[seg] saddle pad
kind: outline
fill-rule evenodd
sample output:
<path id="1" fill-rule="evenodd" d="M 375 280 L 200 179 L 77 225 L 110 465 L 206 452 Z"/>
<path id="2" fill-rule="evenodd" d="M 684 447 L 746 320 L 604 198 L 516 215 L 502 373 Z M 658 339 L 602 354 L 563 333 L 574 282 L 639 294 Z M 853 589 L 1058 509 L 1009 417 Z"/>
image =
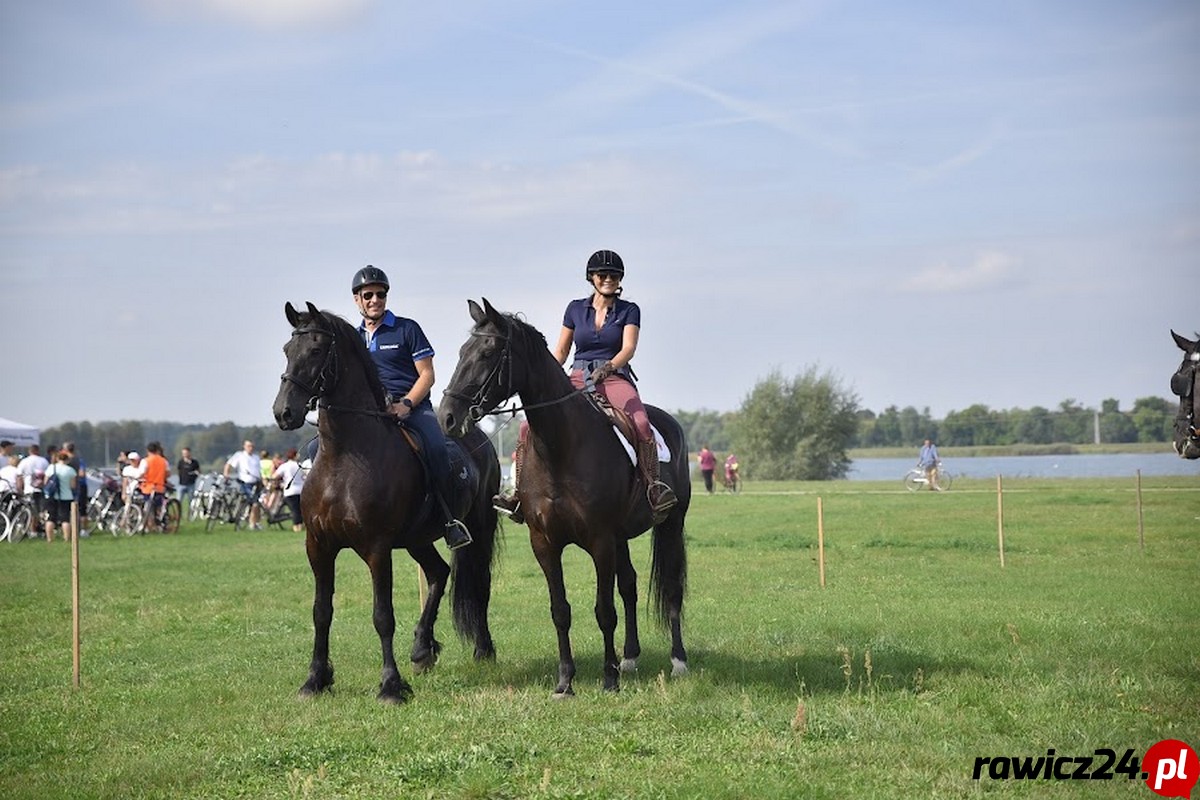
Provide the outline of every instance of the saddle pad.
<path id="1" fill-rule="evenodd" d="M 662 435 L 657 428 L 652 425 L 651 426 L 657 448 L 658 456 L 659 461 L 664 463 L 671 461 L 671 453 Z M 612 430 L 626 451 L 633 465 L 636 466 L 637 462 L 636 452 L 630 442 L 620 431 L 616 425 L 612 425 Z"/>

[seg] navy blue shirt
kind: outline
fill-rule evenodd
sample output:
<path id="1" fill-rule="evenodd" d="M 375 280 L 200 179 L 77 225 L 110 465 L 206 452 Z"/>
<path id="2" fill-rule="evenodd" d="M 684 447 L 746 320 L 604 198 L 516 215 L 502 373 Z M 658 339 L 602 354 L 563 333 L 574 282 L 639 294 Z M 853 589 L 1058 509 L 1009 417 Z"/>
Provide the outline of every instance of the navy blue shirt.
<path id="1" fill-rule="evenodd" d="M 640 326 L 640 310 L 637 304 L 617 298 L 614 306 L 609 312 L 601 328 L 597 330 L 595 324 L 595 310 L 592 306 L 591 296 L 569 302 L 564 315 L 563 326 L 572 330 L 576 361 L 610 361 L 621 351 L 623 343 L 623 330 L 626 325 Z"/>
<path id="2" fill-rule="evenodd" d="M 435 353 L 419 324 L 411 319 L 396 316 L 390 310 L 385 313 L 380 325 L 369 339 L 364 322 L 360 324 L 358 329 L 375 363 L 384 388 L 395 397 L 402 396 L 410 390 L 419 376 L 414 362 L 433 357 Z M 430 405 L 428 396 L 418 405 Z"/>

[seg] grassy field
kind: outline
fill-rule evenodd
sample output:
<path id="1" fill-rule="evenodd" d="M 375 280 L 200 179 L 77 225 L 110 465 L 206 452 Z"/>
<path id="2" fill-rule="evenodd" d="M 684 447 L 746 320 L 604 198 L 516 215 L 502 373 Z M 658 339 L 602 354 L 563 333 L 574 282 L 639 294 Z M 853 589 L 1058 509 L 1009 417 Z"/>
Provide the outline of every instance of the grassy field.
<path id="1" fill-rule="evenodd" d="M 670 679 L 666 636 L 644 624 L 640 673 L 624 677 L 619 695 L 599 691 L 601 641 L 591 612 L 594 581 L 586 555 L 570 550 L 567 561 L 578 673 L 575 700 L 551 701 L 557 657 L 545 588 L 521 527 L 509 525 L 492 608 L 498 663 L 478 666 L 444 623 L 442 661 L 433 672 L 412 678 L 417 698 L 405 707 L 382 706 L 375 699 L 380 667 L 366 569 L 352 553 L 341 558 L 332 646 L 337 691 L 314 701 L 296 700 L 311 648 L 311 580 L 299 534 L 199 531 L 132 539 L 95 538 L 82 542 L 83 681 L 71 688 L 69 548 L 61 542 L 0 545 L 0 798 L 478 798 L 975 797 L 980 796 L 1155 797 L 1141 780 L 1069 782 L 971 779 L 976 757 L 1092 754 L 1103 747 L 1140 756 L 1160 738 L 1200 744 L 1200 489 L 1187 477 L 1143 480 L 1145 550 L 1140 549 L 1133 480 L 1014 480 L 1005 484 L 1006 568 L 998 564 L 995 483 L 963 480 L 950 493 L 914 495 L 891 483 L 757 484 L 744 496 L 695 496 L 689 522 L 691 576 L 686 625 L 692 674 Z M 402 555 L 396 560 L 399 629 L 410 630 L 416 611 L 416 568 Z M 827 587 L 817 584 L 817 497 L 825 512 Z M 648 536 L 633 548 L 646 597 Z"/>

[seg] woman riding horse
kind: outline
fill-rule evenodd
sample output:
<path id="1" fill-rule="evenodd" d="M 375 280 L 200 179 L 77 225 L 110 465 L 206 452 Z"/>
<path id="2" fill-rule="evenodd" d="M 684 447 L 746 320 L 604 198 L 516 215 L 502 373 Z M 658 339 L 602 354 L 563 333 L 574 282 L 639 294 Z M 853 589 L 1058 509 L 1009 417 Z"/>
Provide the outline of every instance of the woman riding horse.
<path id="1" fill-rule="evenodd" d="M 584 279 L 594 288 L 591 296 L 571 301 L 565 311 L 559 339 L 552 353 L 560 364 L 565 364 L 573 345 L 576 352 L 570 375 L 571 382 L 578 390 L 590 385 L 614 407 L 622 409 L 632 419 L 637 435 L 637 459 L 646 481 L 647 497 L 656 519 L 664 518 L 677 501 L 674 491 L 659 479 L 659 458 L 652 429 L 635 384 L 630 363 L 636 352 L 640 334 L 641 312 L 637 304 L 620 298 L 625 270 L 621 256 L 612 250 L 598 250 L 588 259 Z M 521 428 L 514 456 L 514 487 L 511 495 L 498 495 L 495 499 L 496 508 L 517 523 L 523 522 L 517 490 L 529 427 L 526 422 Z"/>

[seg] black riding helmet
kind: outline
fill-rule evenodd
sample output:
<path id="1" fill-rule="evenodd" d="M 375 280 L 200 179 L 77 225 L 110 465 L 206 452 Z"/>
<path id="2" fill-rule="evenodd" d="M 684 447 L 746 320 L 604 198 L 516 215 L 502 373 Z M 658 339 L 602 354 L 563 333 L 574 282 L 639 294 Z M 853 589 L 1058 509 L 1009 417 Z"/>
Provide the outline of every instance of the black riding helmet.
<path id="1" fill-rule="evenodd" d="M 617 274 L 623 278 L 625 271 L 622 259 L 614 250 L 599 250 L 592 254 L 587 263 L 585 278 L 590 284 L 593 274 L 600 272 L 608 272 Z"/>
<path id="2" fill-rule="evenodd" d="M 363 286 L 375 284 L 380 284 L 390 291 L 390 284 L 386 275 L 382 270 L 371 265 L 369 265 L 356 272 L 352 281 L 352 294 L 357 294 Z"/>

